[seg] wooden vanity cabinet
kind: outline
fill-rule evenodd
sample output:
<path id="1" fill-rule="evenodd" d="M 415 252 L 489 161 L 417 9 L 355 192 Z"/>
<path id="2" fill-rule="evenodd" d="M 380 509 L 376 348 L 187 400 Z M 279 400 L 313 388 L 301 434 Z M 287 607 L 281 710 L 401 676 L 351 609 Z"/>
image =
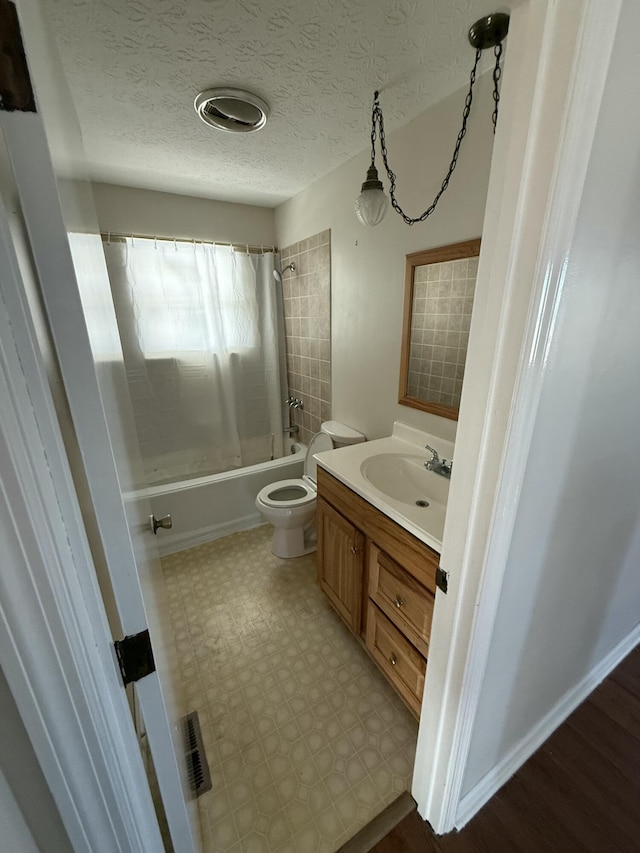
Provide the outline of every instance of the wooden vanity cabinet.
<path id="1" fill-rule="evenodd" d="M 370 655 L 414 714 L 419 717 L 423 691 L 435 594 L 435 578 L 439 557 L 437 553 L 386 516 L 323 469 L 318 467 L 318 581 L 331 603 L 356 636 L 362 639 Z"/>

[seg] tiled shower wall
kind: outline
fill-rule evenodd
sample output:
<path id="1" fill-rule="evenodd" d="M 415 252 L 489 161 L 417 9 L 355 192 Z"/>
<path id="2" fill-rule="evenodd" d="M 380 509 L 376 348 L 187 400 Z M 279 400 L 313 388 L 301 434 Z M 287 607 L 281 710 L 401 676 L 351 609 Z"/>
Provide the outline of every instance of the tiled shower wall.
<path id="1" fill-rule="evenodd" d="M 288 394 L 302 401 L 304 410 L 291 409 L 291 423 L 300 426 L 299 439 L 306 444 L 320 428 L 320 424 L 331 417 L 331 331 L 330 327 L 331 285 L 331 266 L 330 229 L 280 250 L 282 267 L 295 262 L 296 272 L 287 271 L 283 275 L 283 287 L 288 379 Z"/>

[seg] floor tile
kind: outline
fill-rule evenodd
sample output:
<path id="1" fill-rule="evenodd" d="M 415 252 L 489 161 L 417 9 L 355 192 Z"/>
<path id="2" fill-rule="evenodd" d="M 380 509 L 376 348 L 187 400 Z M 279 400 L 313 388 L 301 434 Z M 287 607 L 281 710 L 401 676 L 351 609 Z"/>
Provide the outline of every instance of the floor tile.
<path id="1" fill-rule="evenodd" d="M 206 850 L 251 853 L 332 853 L 410 785 L 417 732 L 416 722 L 362 648 L 339 619 L 315 583 L 315 555 L 282 561 L 270 553 L 271 528 L 265 526 L 165 557 L 162 566 L 183 684 L 183 697 L 199 712 L 214 788 L 198 801 Z"/>

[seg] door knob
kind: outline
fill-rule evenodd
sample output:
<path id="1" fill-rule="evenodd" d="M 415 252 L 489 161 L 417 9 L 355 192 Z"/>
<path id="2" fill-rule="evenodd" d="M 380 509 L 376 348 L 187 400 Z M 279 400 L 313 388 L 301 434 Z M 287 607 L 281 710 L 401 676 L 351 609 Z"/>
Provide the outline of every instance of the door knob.
<path id="1" fill-rule="evenodd" d="M 153 533 L 157 535 L 158 528 L 168 529 L 172 529 L 172 519 L 170 513 L 158 519 L 152 514 L 149 518 L 150 526 Z"/>

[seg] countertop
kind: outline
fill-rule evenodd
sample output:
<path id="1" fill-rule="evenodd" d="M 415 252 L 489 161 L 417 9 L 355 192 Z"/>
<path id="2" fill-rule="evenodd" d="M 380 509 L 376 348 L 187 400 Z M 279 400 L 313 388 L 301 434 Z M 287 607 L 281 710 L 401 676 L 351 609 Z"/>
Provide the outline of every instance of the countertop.
<path id="1" fill-rule="evenodd" d="M 449 481 L 439 475 L 425 471 L 427 483 L 431 483 L 431 488 L 427 487 L 429 506 L 423 507 L 395 499 L 373 486 L 363 475 L 361 467 L 369 458 L 381 454 L 398 454 L 408 456 L 422 456 L 426 462 L 430 455 L 423 445 L 429 444 L 437 449 L 441 457 L 451 458 L 453 447 L 451 443 L 396 421 L 392 436 L 319 453 L 314 456 L 318 465 L 413 535 L 437 552 L 441 553 Z"/>

